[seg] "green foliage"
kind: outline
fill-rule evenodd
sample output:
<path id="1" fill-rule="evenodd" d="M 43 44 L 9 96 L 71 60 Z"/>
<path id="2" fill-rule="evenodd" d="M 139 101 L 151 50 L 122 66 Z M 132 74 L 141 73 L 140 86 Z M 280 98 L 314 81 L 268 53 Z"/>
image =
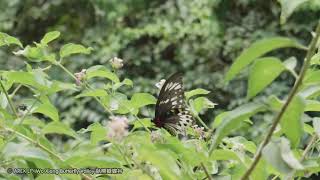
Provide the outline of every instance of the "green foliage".
<path id="1" fill-rule="evenodd" d="M 265 3 L 250 0 L 238 1 L 168 1 L 164 2 L 152 1 L 123 1 L 66 1 L 44 2 L 42 5 L 19 9 L 19 3 L 29 7 L 31 3 L 0 1 L 0 8 L 11 6 L 11 11 L 32 14 L 33 18 L 39 20 L 61 13 L 61 17 L 56 17 L 50 20 L 56 21 L 53 29 L 61 30 L 41 34 L 33 39 L 28 39 L 28 30 L 21 41 L 11 35 L 32 27 L 24 27 L 28 22 L 28 18 L 21 16 L 17 23 L 16 31 L 12 33 L 0 33 L 0 45 L 9 63 L 14 58 L 21 63 L 19 67 L 1 69 L 0 120 L 0 164 L 4 169 L 13 167 L 34 168 L 122 168 L 123 174 L 66 174 L 46 175 L 37 173 L 22 175 L 1 173 L 0 178 L 7 179 L 52 179 L 56 178 L 69 179 L 206 179 L 208 175 L 215 179 L 240 179 L 250 165 L 256 161 L 256 154 L 262 149 L 262 157 L 251 172 L 250 179 L 274 179 L 301 178 L 308 174 L 320 173 L 317 144 L 319 140 L 320 126 L 318 115 L 320 111 L 319 60 L 319 52 L 311 52 L 310 67 L 304 66 L 306 75 L 302 76 L 296 72 L 304 61 L 300 54 L 296 54 L 296 50 L 303 53 L 311 47 L 299 44 L 293 36 L 302 32 L 305 25 L 293 24 L 294 29 L 285 23 L 294 10 L 308 9 L 306 1 L 279 1 L 282 9 L 281 16 L 282 31 L 267 29 L 277 24 L 255 15 L 264 15 Z M 211 127 L 203 132 L 201 128 L 188 128 L 188 139 L 181 139 L 154 125 L 150 111 L 157 101 L 154 95 L 157 90 L 151 85 L 168 73 L 177 70 L 185 71 L 186 89 L 186 102 L 196 119 L 202 123 L 211 121 Z M 221 12 L 233 6 L 252 9 L 243 21 L 227 24 L 228 11 Z M 278 93 L 276 88 L 282 83 L 289 88 L 301 76 L 296 93 L 291 97 L 287 97 L 287 93 Z M 124 59 L 124 69 L 116 69 L 106 61 L 116 55 Z M 270 135 L 271 140 L 261 144 L 260 139 L 265 136 L 280 112 L 279 124 Z M 80 7 L 81 17 L 63 12 L 56 9 L 76 5 Z M 244 89 L 243 77 L 238 75 L 249 66 L 248 87 Z M 219 98 L 217 115 L 214 119 L 209 109 L 216 108 L 216 100 L 212 101 L 212 96 Z M 13 29 L 13 24 L 2 19 L 0 29 Z M 221 76 L 231 59 L 235 59 L 225 77 Z M 229 81 L 237 78 L 237 82 L 233 82 L 227 87 L 222 83 L 223 79 Z M 92 11 L 95 15 L 87 15 L 81 8 Z M 13 16 L 10 12 L 5 11 L 10 21 Z M 67 22 L 75 23 L 73 28 L 68 28 Z M 272 9 L 278 17 L 278 9 Z M 191 90 L 193 86 L 205 86 Z M 247 91 L 247 99 L 241 96 Z M 14 56 L 9 55 L 12 47 Z M 238 52 L 253 43 L 241 53 Z M 242 132 L 253 133 L 248 136 Z M 152 81 L 144 80 L 153 77 Z M 287 89 L 279 88 L 281 92 Z M 89 27 L 88 22 L 94 23 Z"/>

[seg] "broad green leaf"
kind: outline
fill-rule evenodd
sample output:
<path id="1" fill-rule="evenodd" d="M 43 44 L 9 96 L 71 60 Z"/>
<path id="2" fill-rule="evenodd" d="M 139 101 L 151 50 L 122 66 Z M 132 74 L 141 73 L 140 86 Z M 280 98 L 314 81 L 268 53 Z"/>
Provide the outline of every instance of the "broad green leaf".
<path id="1" fill-rule="evenodd" d="M 223 137 L 224 137 L 229 134 L 232 130 L 236 130 L 242 122 L 250 117 L 255 114 L 261 111 L 264 111 L 265 109 L 264 105 L 255 103 L 250 103 L 241 106 L 227 113 L 227 115 L 223 117 L 223 121 L 220 126 L 219 126 L 213 139 L 213 143 L 212 148 L 214 148 L 219 144 Z"/>
<path id="2" fill-rule="evenodd" d="M 311 135 L 314 133 L 314 128 L 310 125 L 305 123 L 304 122 L 303 127 L 304 132 L 305 132 Z"/>
<path id="3" fill-rule="evenodd" d="M 320 70 L 318 70 L 308 69 L 308 70 L 303 80 L 303 84 L 305 85 L 314 84 L 319 84 L 320 82 Z"/>
<path id="4" fill-rule="evenodd" d="M 77 136 L 76 132 L 72 131 L 74 130 L 72 129 L 66 125 L 60 122 L 52 122 L 48 123 L 42 130 L 42 133 L 45 134 L 49 134 L 53 133 L 60 134 L 64 134 L 72 137 L 77 138 Z"/>
<path id="5" fill-rule="evenodd" d="M 40 113 L 50 118 L 54 121 L 59 121 L 59 115 L 58 111 L 52 104 L 48 103 L 44 103 L 40 105 L 32 112 L 35 113 Z"/>
<path id="6" fill-rule="evenodd" d="M 93 78 L 94 77 L 103 77 L 108 79 L 116 83 L 119 83 L 120 81 L 116 74 L 113 73 L 105 67 L 101 65 L 98 65 L 91 67 L 88 69 L 87 68 L 86 74 L 86 78 L 89 79 Z"/>
<path id="7" fill-rule="evenodd" d="M 67 164 L 81 168 L 93 167 L 104 168 L 108 167 L 109 168 L 117 168 L 121 167 L 120 161 L 112 157 L 97 155 L 88 154 L 83 156 L 78 155 L 74 155 L 67 159 L 66 162 Z"/>
<path id="8" fill-rule="evenodd" d="M 115 83 L 112 87 L 112 88 L 114 91 L 121 87 L 121 86 L 125 85 L 133 87 L 133 82 L 129 79 L 125 78 L 122 82 Z M 111 85 L 110 86 L 111 88 Z"/>
<path id="9" fill-rule="evenodd" d="M 28 45 L 22 50 L 20 50 L 16 52 L 13 53 L 16 55 L 22 55 L 28 59 L 30 61 L 35 62 L 48 61 L 52 62 L 56 61 L 56 59 L 55 54 L 51 53 L 48 53 L 45 48 L 40 46 L 34 47 Z"/>
<path id="10" fill-rule="evenodd" d="M 40 42 L 41 44 L 45 44 L 45 45 L 52 41 L 56 39 L 60 36 L 60 32 L 58 31 L 52 31 L 47 33 L 46 33 L 44 37 L 42 38 Z"/>
<path id="11" fill-rule="evenodd" d="M 173 158 L 170 152 L 171 151 L 163 150 L 156 150 L 156 149 L 144 146 L 138 149 L 138 154 L 140 155 L 140 159 L 145 161 L 149 161 L 150 162 L 159 169 L 160 175 L 161 175 L 163 179 L 179 179 L 180 176 L 181 178 L 181 173 L 179 168 L 176 162 L 175 158 Z M 166 156 L 165 160 L 162 158 Z"/>
<path id="12" fill-rule="evenodd" d="M 254 43 L 248 48 L 242 52 L 238 58 L 236 58 L 236 59 L 230 68 L 226 76 L 226 81 L 230 81 L 232 79 L 243 69 L 257 58 L 272 50 L 287 47 L 291 47 L 302 48 L 302 45 L 299 44 L 295 41 L 291 39 L 283 37 L 272 37 L 274 38 L 263 39 Z"/>
<path id="13" fill-rule="evenodd" d="M 96 89 L 92 90 L 89 90 L 80 94 L 76 96 L 76 98 L 85 97 L 95 97 L 108 96 L 108 93 L 103 89 Z"/>
<path id="14" fill-rule="evenodd" d="M 276 96 L 272 95 L 268 98 L 267 102 L 270 107 L 275 110 L 278 111 L 280 110 L 284 102 L 277 98 Z"/>
<path id="15" fill-rule="evenodd" d="M 283 159 L 281 155 L 281 150 L 280 145 L 281 147 L 281 142 L 278 138 L 277 140 L 271 140 L 264 148 L 262 152 L 262 154 L 264 158 L 266 161 L 267 162 L 278 171 L 284 174 L 290 173 L 292 169 L 288 166 L 288 165 Z"/>
<path id="16" fill-rule="evenodd" d="M 18 144 L 11 142 L 9 142 L 5 147 L 3 151 L 3 155 L 4 154 L 6 158 L 12 157 L 14 158 L 18 158 L 27 159 L 39 165 L 42 165 L 42 167 L 41 166 L 37 166 L 42 168 L 48 167 L 47 168 L 53 167 L 53 163 L 47 153 L 38 148 L 29 146 L 25 144 Z"/>
<path id="17" fill-rule="evenodd" d="M 192 96 L 201 95 L 209 94 L 210 92 L 210 91 L 200 88 L 195 89 L 190 91 L 185 92 L 186 99 L 188 99 L 192 97 Z"/>
<path id="18" fill-rule="evenodd" d="M 320 102 L 315 100 L 307 100 L 306 103 L 305 111 L 316 111 L 320 112 Z"/>
<path id="19" fill-rule="evenodd" d="M 305 101 L 300 95 L 296 95 L 293 99 L 290 104 L 289 104 L 280 121 L 281 129 L 290 141 L 292 143 L 293 147 L 297 147 L 299 145 L 301 136 L 303 135 L 303 126 L 301 118 L 303 114 L 305 106 Z"/>
<path id="20" fill-rule="evenodd" d="M 149 118 L 145 118 L 143 119 L 135 120 L 132 122 L 134 127 L 133 128 L 133 129 L 142 128 L 143 126 L 146 127 L 150 127 L 152 126 L 151 119 Z"/>
<path id="21" fill-rule="evenodd" d="M 222 123 L 224 119 L 230 111 L 225 111 L 227 112 L 223 112 L 216 116 L 212 124 L 211 123 L 211 128 L 215 129 L 215 128 L 219 127 L 221 123 Z"/>
<path id="22" fill-rule="evenodd" d="M 87 128 L 87 129 L 92 132 L 91 133 L 90 140 L 92 144 L 96 144 L 100 141 L 102 140 L 106 140 L 106 136 L 107 132 L 106 133 L 106 128 L 103 127 L 100 123 L 96 122 L 92 124 Z"/>
<path id="23" fill-rule="evenodd" d="M 295 78 L 297 75 L 295 71 L 295 69 L 297 65 L 297 61 L 296 57 L 291 57 L 287 59 L 283 62 L 283 64 L 288 71 L 291 72 L 291 73 Z"/>
<path id="24" fill-rule="evenodd" d="M 280 23 L 282 24 L 286 23 L 287 19 L 289 18 L 296 8 L 300 6 L 302 4 L 308 1 L 309 0 L 279 0 L 277 1 L 281 4 L 281 8 Z"/>
<path id="25" fill-rule="evenodd" d="M 320 85 L 310 85 L 312 86 L 308 86 L 303 89 L 299 92 L 300 96 L 301 96 L 306 99 L 309 99 L 314 98 L 320 95 Z"/>
<path id="26" fill-rule="evenodd" d="M 281 152 L 281 156 L 284 161 L 293 169 L 300 170 L 304 169 L 303 165 L 300 163 L 298 159 L 297 160 L 290 148 L 290 143 L 287 139 L 282 137 L 281 140 L 280 146 Z"/>
<path id="27" fill-rule="evenodd" d="M 93 49 L 90 47 L 87 48 L 79 44 L 69 43 L 64 45 L 63 45 L 60 50 L 60 58 L 63 58 L 69 56 L 73 54 L 80 54 L 78 53 L 85 54 L 90 54 Z"/>
<path id="28" fill-rule="evenodd" d="M 210 160 L 221 160 L 225 161 L 230 160 L 235 160 L 241 162 L 241 158 L 240 160 L 238 156 L 234 151 L 231 150 L 218 149 L 214 150 L 210 156 Z"/>
<path id="29" fill-rule="evenodd" d="M 270 57 L 264 57 L 266 58 L 261 58 L 256 60 L 252 67 L 250 71 L 248 83 L 248 89 L 247 94 L 248 98 L 251 98 L 255 96 L 279 76 L 282 71 L 285 70 L 285 66 L 282 63 L 278 58 Z"/>
<path id="30" fill-rule="evenodd" d="M 316 135 L 320 137 L 320 118 L 318 117 L 314 117 L 313 120 L 313 127 L 315 131 L 315 133 L 318 134 Z"/>
<path id="31" fill-rule="evenodd" d="M 198 114 L 204 110 L 204 109 L 213 108 L 214 108 L 216 104 L 212 102 L 207 98 L 205 97 L 199 97 L 193 100 L 190 100 L 190 104 L 192 108 L 195 112 L 197 114 Z"/>
<path id="32" fill-rule="evenodd" d="M 154 104 L 156 103 L 156 98 L 150 94 L 146 93 L 135 93 L 132 97 L 130 101 L 131 101 L 133 107 L 138 108 L 140 108 L 147 105 Z"/>
<path id="33" fill-rule="evenodd" d="M 22 49 L 23 45 L 22 44 L 18 39 L 7 34 L 2 32 L 0 32 L 0 47 L 4 45 L 8 45 L 8 46 L 12 44 L 15 44 L 21 47 Z"/>
<path id="34" fill-rule="evenodd" d="M 316 53 L 316 54 L 312 56 L 310 63 L 310 65 L 320 65 L 320 52 Z"/>

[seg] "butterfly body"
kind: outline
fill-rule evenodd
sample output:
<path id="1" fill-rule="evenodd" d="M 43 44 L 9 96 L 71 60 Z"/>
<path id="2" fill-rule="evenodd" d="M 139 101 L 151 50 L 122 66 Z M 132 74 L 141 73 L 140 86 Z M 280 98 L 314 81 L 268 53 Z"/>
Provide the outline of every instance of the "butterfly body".
<path id="1" fill-rule="evenodd" d="M 172 135 L 185 134 L 187 127 L 191 127 L 195 122 L 191 114 L 186 105 L 184 98 L 184 93 L 183 88 L 182 77 L 181 73 L 175 73 L 166 80 L 160 91 L 156 105 L 155 116 L 153 120 L 156 126 L 160 128 L 164 128 L 169 131 Z"/>

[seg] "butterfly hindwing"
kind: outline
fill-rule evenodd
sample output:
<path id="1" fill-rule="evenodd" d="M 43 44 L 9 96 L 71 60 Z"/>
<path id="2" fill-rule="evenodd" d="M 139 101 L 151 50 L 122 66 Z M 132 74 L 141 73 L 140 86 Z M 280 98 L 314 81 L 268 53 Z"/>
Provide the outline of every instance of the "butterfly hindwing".
<path id="1" fill-rule="evenodd" d="M 192 125 L 194 122 L 193 118 L 185 103 L 184 96 L 182 77 L 181 73 L 175 73 L 166 80 L 160 91 L 157 103 L 156 102 L 155 118 L 159 122 L 155 124 L 159 127 L 163 127 L 168 130 L 171 134 L 175 134 L 183 132 L 187 127 Z"/>

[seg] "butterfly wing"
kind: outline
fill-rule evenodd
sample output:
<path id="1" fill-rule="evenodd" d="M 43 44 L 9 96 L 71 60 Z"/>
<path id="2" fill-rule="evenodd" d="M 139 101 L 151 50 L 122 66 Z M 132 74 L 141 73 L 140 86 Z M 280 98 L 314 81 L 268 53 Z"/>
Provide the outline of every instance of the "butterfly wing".
<path id="1" fill-rule="evenodd" d="M 175 73 L 166 80 L 160 91 L 157 103 L 156 104 L 155 119 L 157 127 L 163 127 L 168 130 L 172 134 L 176 134 L 185 131 L 186 128 L 194 123 L 193 117 L 187 107 L 184 99 L 184 95 L 182 77 L 182 73 Z"/>

